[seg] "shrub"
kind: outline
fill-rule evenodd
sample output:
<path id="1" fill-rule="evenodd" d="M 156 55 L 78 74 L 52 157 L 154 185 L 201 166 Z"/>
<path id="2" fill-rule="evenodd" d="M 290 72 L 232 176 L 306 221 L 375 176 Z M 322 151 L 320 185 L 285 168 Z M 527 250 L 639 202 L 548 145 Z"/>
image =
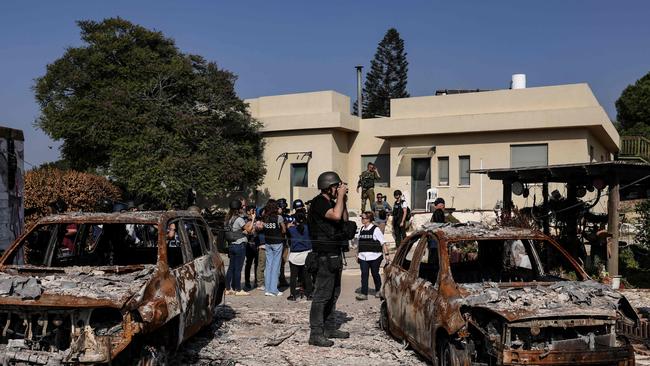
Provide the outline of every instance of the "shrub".
<path id="1" fill-rule="evenodd" d="M 98 175 L 70 170 L 61 170 L 54 168 L 46 167 L 28 171 L 25 175 L 25 210 L 26 214 L 25 221 L 26 225 L 30 226 L 40 218 L 51 212 L 51 206 L 54 202 L 61 201 L 67 205 L 67 211 L 95 211 L 101 201 L 107 199 L 115 201 L 121 199 L 122 191 L 105 178 Z"/>

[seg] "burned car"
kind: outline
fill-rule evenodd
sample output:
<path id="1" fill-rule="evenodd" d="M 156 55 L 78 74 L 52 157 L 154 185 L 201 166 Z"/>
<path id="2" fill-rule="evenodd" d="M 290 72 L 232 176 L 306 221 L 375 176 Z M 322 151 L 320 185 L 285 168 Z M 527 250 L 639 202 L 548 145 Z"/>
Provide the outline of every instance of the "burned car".
<path id="1" fill-rule="evenodd" d="M 610 288 L 591 280 L 581 267 L 552 239 L 536 231 L 512 228 L 488 228 L 476 224 L 445 226 L 432 224 L 406 238 L 399 247 L 393 262 L 384 268 L 385 279 L 381 294 L 382 299 L 380 326 L 402 340 L 437 364 L 444 365 L 634 365 L 634 349 L 623 336 L 616 334 L 617 322 L 633 323 L 638 320 L 637 314 L 624 297 Z"/>
<path id="2" fill-rule="evenodd" d="M 0 260 L 0 365 L 46 364 L 119 364 L 138 360 L 142 365 L 164 362 L 166 354 L 211 322 L 224 293 L 224 265 L 216 250 L 211 232 L 199 214 L 183 211 L 168 212 L 76 213 L 49 216 L 42 219 L 16 241 Z"/>

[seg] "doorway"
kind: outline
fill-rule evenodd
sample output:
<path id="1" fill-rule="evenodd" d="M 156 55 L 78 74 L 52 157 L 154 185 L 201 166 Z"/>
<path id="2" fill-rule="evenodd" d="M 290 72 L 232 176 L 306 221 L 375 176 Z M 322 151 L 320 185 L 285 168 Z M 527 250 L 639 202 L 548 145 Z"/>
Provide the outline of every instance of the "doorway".
<path id="1" fill-rule="evenodd" d="M 308 187 L 308 163 L 295 163 L 291 164 L 290 189 L 290 195 L 288 204 L 291 206 L 294 199 L 294 187 Z"/>
<path id="2" fill-rule="evenodd" d="M 414 210 L 424 210 L 426 205 L 426 192 L 431 186 L 431 158 L 413 158 L 411 164 L 411 208 Z"/>

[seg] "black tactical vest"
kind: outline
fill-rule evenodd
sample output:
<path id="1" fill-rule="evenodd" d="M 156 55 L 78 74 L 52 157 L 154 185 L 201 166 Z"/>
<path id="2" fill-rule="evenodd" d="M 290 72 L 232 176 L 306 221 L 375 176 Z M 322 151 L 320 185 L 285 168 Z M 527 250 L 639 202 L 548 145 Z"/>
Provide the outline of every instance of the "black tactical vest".
<path id="1" fill-rule="evenodd" d="M 362 228 L 359 234 L 359 238 L 358 251 L 361 252 L 382 252 L 382 247 L 381 243 L 373 238 L 374 231 L 377 227 L 373 224 L 367 231 Z"/>

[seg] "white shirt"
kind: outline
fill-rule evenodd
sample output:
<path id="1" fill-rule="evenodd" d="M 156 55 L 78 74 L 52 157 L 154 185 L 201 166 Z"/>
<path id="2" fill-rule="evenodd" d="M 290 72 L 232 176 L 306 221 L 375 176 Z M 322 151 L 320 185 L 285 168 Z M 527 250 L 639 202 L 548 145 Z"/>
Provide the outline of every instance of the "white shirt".
<path id="1" fill-rule="evenodd" d="M 357 257 L 361 260 L 366 261 L 371 261 L 375 260 L 380 257 L 384 253 L 380 252 L 359 252 Z M 379 242 L 383 246 L 385 243 L 384 235 L 381 232 L 377 226 L 373 232 L 373 239 Z M 372 223 L 361 228 L 361 230 L 369 230 L 373 225 Z"/>

